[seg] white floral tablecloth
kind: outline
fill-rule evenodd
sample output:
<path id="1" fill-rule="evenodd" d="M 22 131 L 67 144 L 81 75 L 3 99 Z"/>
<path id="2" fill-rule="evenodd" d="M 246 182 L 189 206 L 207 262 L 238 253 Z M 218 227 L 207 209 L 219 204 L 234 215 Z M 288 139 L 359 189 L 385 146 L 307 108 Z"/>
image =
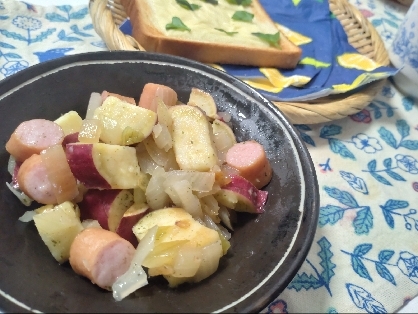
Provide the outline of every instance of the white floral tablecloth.
<path id="1" fill-rule="evenodd" d="M 418 157 L 418 103 L 406 95 L 401 94 L 389 80 L 372 103 L 360 112 L 344 119 L 320 125 L 295 125 L 306 143 L 316 168 L 320 190 L 320 214 L 317 232 L 310 253 L 297 275 L 281 295 L 263 311 L 271 313 L 355 313 L 380 313 L 395 312 L 418 294 Z M 79 6 L 65 5 L 45 7 L 12 0 L 0 0 L 0 80 L 36 63 L 66 55 L 92 51 L 106 50 L 106 46 L 94 31 L 87 4 Z M 373 24 L 385 43 L 389 47 L 408 8 L 389 0 L 350 0 Z"/>

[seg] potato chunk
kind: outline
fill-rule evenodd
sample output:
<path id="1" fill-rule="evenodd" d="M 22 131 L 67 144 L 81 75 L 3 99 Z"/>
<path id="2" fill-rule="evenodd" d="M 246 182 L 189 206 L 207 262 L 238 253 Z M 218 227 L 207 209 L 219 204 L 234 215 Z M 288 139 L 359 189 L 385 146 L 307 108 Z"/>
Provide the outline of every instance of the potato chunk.
<path id="1" fill-rule="evenodd" d="M 133 227 L 133 231 L 140 241 L 150 229 L 156 225 L 159 226 L 153 250 L 148 255 L 144 261 L 143 266 L 147 267 L 149 276 L 163 275 L 168 281 L 170 286 L 174 287 L 184 282 L 198 282 L 206 278 L 215 272 L 218 267 L 219 260 L 223 254 L 221 240 L 218 232 L 202 225 L 191 217 L 191 215 L 181 208 L 165 208 L 150 212 L 146 215 Z"/>
<path id="2" fill-rule="evenodd" d="M 71 202 L 67 201 L 52 208 L 46 209 L 35 215 L 33 218 L 36 227 L 43 241 L 46 245 L 55 259 L 60 263 L 67 261 L 69 257 L 70 249 L 72 243 L 77 234 L 83 230 L 83 227 L 78 216 L 79 212 L 77 205 L 76 205 Z"/>
<path id="3" fill-rule="evenodd" d="M 108 96 L 101 106 L 96 109 L 92 118 L 102 121 L 102 131 L 100 135 L 100 140 L 108 144 L 121 145 L 129 145 L 141 142 L 144 139 L 150 135 L 157 120 L 157 114 L 150 110 L 127 103 L 113 96 Z"/>
<path id="4" fill-rule="evenodd" d="M 210 124 L 201 110 L 195 107 L 186 105 L 179 105 L 169 108 L 173 122 L 173 146 L 177 162 L 182 170 L 210 171 L 213 166 L 217 165 L 218 159 L 211 136 L 212 131 Z"/>

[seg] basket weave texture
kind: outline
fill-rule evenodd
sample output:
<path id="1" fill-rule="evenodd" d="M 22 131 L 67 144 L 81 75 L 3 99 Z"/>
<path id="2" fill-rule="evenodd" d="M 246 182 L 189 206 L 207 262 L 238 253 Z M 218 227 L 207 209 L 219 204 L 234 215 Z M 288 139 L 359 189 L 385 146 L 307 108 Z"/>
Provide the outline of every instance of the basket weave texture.
<path id="1" fill-rule="evenodd" d="M 294 124 L 314 124 L 327 122 L 344 118 L 360 111 L 369 104 L 383 87 L 385 80 L 379 80 L 369 84 L 356 93 L 350 94 L 339 94 L 303 102 L 273 102 L 286 116 Z M 383 42 L 371 23 L 362 15 L 360 11 L 345 0 L 329 0 L 330 9 L 342 25 L 347 35 L 349 43 L 362 54 L 383 65 L 390 65 L 389 57 Z M 145 50 L 134 38 L 121 32 L 119 26 L 127 16 L 125 10 L 118 0 L 90 0 L 90 12 L 95 30 L 110 50 Z"/>

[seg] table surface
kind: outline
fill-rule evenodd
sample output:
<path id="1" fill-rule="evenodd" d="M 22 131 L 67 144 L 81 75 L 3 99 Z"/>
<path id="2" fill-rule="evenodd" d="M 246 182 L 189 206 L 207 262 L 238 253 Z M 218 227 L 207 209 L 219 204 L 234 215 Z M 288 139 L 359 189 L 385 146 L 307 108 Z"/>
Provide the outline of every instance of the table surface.
<path id="1" fill-rule="evenodd" d="M 321 210 L 317 233 L 310 252 L 300 271 L 285 291 L 264 310 L 270 313 L 305 312 L 337 313 L 342 312 L 394 312 L 407 313 L 418 312 L 418 280 L 417 276 L 418 260 L 418 245 L 412 241 L 418 234 L 418 101 L 401 93 L 389 80 L 371 104 L 359 113 L 341 120 L 315 125 L 296 125 L 309 150 L 317 172 L 321 201 Z M 32 59 L 28 58 L 27 63 L 31 65 L 51 58 L 52 51 L 61 55 L 106 49 L 97 34 L 92 34 L 91 19 L 87 13 L 68 26 L 72 33 L 62 30 L 59 34 L 62 44 L 59 48 L 31 54 Z M 408 8 L 390 0 L 349 0 L 373 23 L 388 49 Z M 37 6 L 30 8 L 30 4 L 46 6 L 58 5 L 87 6 L 87 0 L 28 0 L 26 5 L 29 12 L 40 14 L 43 9 Z M 0 59 L 1 79 L 12 73 Z M 0 19 L 2 5 L 14 0 L 0 0 Z M 7 39 L 8 44 L 15 44 L 12 39 Z M 56 15 L 66 10 L 61 7 Z M 42 28 L 50 27 L 45 23 Z M 1 36 L 0 42 L 5 41 Z"/>

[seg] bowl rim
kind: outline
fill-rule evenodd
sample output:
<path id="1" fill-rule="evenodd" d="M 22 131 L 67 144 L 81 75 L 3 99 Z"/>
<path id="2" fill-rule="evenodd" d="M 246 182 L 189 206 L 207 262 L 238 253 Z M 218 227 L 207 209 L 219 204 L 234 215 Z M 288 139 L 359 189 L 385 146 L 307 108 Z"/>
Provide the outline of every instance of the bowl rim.
<path id="1" fill-rule="evenodd" d="M 245 299 L 236 303 L 235 307 L 244 312 L 260 312 L 280 294 L 295 276 L 307 256 L 315 236 L 319 214 L 319 192 L 318 183 L 314 166 L 308 150 L 297 130 L 277 107 L 269 100 L 245 83 L 231 75 L 205 64 L 185 58 L 166 54 L 136 51 L 98 51 L 71 55 L 37 64 L 14 74 L 0 81 L 0 101 L 24 85 L 29 84 L 47 74 L 57 72 L 62 68 L 74 64 L 74 66 L 106 61 L 111 62 L 126 62 L 133 61 L 138 62 L 141 58 L 161 63 L 174 64 L 202 71 L 221 80 L 225 81 L 263 105 L 282 123 L 283 127 L 288 134 L 288 139 L 292 141 L 295 153 L 299 158 L 300 166 L 305 182 L 305 198 L 302 207 L 307 209 L 303 210 L 300 216 L 299 221 L 309 221 L 304 234 L 299 234 L 294 238 L 302 242 L 294 253 L 296 262 L 292 264 L 286 272 L 286 278 L 280 278 L 276 283 L 270 284 L 271 288 L 257 300 L 248 305 L 244 304 Z M 0 286 L 0 307 L 7 307 L 6 302 L 12 303 L 12 309 L 19 310 L 25 309 L 35 311 L 2 291 Z M 226 311 L 231 310 L 232 304 L 219 310 Z M 295 251 L 295 244 L 288 250 Z"/>

